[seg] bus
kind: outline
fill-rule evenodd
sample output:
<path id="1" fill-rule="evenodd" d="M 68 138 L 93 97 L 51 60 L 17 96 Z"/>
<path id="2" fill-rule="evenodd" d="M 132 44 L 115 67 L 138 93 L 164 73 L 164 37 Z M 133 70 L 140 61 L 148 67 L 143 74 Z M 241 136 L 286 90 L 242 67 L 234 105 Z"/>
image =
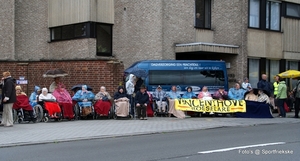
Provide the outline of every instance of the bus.
<path id="1" fill-rule="evenodd" d="M 187 90 L 187 87 L 192 87 L 194 93 L 197 94 L 200 92 L 203 86 L 207 86 L 210 93 L 213 93 L 221 87 L 228 91 L 228 79 L 227 74 L 226 65 L 224 61 L 207 60 L 147 60 L 143 61 L 139 61 L 135 63 L 128 68 L 124 71 L 125 75 L 128 75 L 128 71 L 133 68 L 137 68 L 143 70 L 147 73 L 147 77 L 143 78 L 144 84 L 149 92 L 154 92 L 159 84 L 165 92 L 170 91 L 172 86 L 175 85 L 178 91 L 182 94 Z"/>

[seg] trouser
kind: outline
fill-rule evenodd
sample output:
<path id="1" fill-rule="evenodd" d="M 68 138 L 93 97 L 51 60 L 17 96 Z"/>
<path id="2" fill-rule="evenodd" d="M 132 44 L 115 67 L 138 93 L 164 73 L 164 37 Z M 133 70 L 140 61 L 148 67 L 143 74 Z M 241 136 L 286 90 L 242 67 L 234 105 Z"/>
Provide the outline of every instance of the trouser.
<path id="1" fill-rule="evenodd" d="M 280 112 L 280 116 L 285 117 L 286 117 L 286 113 L 284 108 L 284 104 L 286 99 L 278 99 L 278 105 Z"/>
<path id="2" fill-rule="evenodd" d="M 166 111 L 166 107 L 167 103 L 166 101 L 156 101 L 156 102 L 158 109 L 159 112 L 164 111 L 165 112 Z"/>
<path id="3" fill-rule="evenodd" d="M 142 118 L 141 117 L 145 118 L 146 116 L 146 107 L 148 106 L 142 105 L 135 107 L 137 108 L 137 112 L 138 118 Z"/>
<path id="4" fill-rule="evenodd" d="M 134 111 L 134 105 L 135 103 L 133 95 L 129 95 L 130 107 L 131 105 L 130 109 L 130 113 L 133 117 L 135 113 L 134 114 L 135 109 Z"/>
<path id="5" fill-rule="evenodd" d="M 7 104 L 3 104 L 3 108 L 2 119 L 1 125 L 2 124 L 5 126 L 12 126 L 13 124 L 13 116 L 12 109 L 13 103 L 5 103 Z"/>
<path id="6" fill-rule="evenodd" d="M 299 117 L 299 110 L 300 102 L 300 98 L 296 98 L 295 103 L 295 117 Z"/>

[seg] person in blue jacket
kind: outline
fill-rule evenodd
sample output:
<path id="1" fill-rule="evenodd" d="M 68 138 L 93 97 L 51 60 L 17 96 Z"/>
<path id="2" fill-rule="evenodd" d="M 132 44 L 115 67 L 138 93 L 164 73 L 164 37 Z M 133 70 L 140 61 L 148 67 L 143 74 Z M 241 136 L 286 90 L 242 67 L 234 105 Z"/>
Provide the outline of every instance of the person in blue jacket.
<path id="1" fill-rule="evenodd" d="M 78 101 L 77 102 L 80 107 L 80 110 L 82 110 L 82 114 L 85 115 L 89 115 L 87 114 L 91 113 L 92 102 L 95 96 L 92 92 L 87 90 L 87 85 L 83 85 L 82 88 L 82 90 L 78 90 L 72 98 L 72 100 Z"/>
<path id="2" fill-rule="evenodd" d="M 180 99 L 181 97 L 180 93 L 178 92 L 176 86 L 172 86 L 171 90 L 170 91 L 167 95 L 168 98 L 171 99 Z"/>
<path id="3" fill-rule="evenodd" d="M 192 92 L 192 87 L 188 87 L 186 92 L 183 94 L 182 98 L 185 99 L 190 99 L 197 98 L 197 97 L 193 91 Z"/>
<path id="4" fill-rule="evenodd" d="M 34 88 L 34 92 L 32 92 L 29 98 L 30 104 L 33 108 L 35 105 L 37 105 L 37 99 L 39 95 L 40 93 L 41 95 L 41 90 L 39 86 L 35 86 Z"/>
<path id="5" fill-rule="evenodd" d="M 236 83 L 234 88 L 230 88 L 228 94 L 229 99 L 234 100 L 242 100 L 244 99 L 244 95 L 246 91 L 247 90 L 245 90 L 241 88 L 240 89 L 240 84 L 238 83 Z"/>

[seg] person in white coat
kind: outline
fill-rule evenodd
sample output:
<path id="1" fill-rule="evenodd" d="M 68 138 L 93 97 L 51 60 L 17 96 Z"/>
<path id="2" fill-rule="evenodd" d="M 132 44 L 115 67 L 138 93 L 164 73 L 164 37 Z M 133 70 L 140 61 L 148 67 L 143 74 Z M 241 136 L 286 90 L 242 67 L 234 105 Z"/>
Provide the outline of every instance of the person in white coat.
<path id="1" fill-rule="evenodd" d="M 133 117 L 134 115 L 134 95 L 133 97 L 135 84 L 136 77 L 132 74 L 130 74 L 129 77 L 128 81 L 126 83 L 126 91 L 128 96 L 129 96 L 131 107 L 130 112 Z"/>

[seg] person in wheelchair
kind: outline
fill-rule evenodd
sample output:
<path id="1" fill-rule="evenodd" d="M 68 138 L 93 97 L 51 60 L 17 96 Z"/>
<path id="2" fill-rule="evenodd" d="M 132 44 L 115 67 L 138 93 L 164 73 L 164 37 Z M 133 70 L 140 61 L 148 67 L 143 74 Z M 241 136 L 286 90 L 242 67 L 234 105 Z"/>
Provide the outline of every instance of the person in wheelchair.
<path id="1" fill-rule="evenodd" d="M 81 116 L 86 116 L 92 113 L 92 101 L 93 101 L 95 96 L 92 92 L 87 90 L 87 85 L 82 85 L 82 89 L 77 91 L 73 97 L 72 96 L 72 100 L 78 101 L 77 102 L 80 108 L 80 113 L 83 115 Z"/>
<path id="2" fill-rule="evenodd" d="M 159 85 L 156 90 L 153 94 L 153 99 L 155 102 L 157 106 L 157 110 L 159 110 L 156 112 L 168 112 L 166 111 L 167 101 L 167 96 L 166 92 L 162 90 L 161 86 Z M 155 108 L 154 110 L 156 110 Z"/>
<path id="3" fill-rule="evenodd" d="M 35 86 L 34 88 L 34 92 L 32 92 L 29 98 L 30 104 L 32 107 L 33 107 L 39 103 L 37 103 L 38 101 L 38 97 L 41 93 L 41 90 L 39 86 Z"/>
<path id="4" fill-rule="evenodd" d="M 68 118 L 69 120 L 74 118 L 74 114 L 73 109 L 72 99 L 68 91 L 66 90 L 64 85 L 60 83 L 61 84 L 56 85 L 56 87 L 52 93 L 56 100 L 59 104 L 62 109 L 63 116 L 64 118 Z"/>
<path id="5" fill-rule="evenodd" d="M 108 116 L 111 106 L 111 101 L 110 103 L 111 98 L 110 94 L 107 92 L 105 87 L 103 85 L 101 88 L 100 86 L 100 91 L 96 94 L 95 99 L 97 101 L 94 105 L 95 111 L 98 115 L 103 116 Z"/>
<path id="6" fill-rule="evenodd" d="M 127 117 L 129 114 L 129 102 L 128 95 L 125 93 L 124 88 L 125 87 L 120 86 L 119 85 L 118 90 L 114 95 L 115 109 L 115 114 L 118 116 L 123 117 Z"/>
<path id="7" fill-rule="evenodd" d="M 43 103 L 44 108 L 48 111 L 48 113 L 51 118 L 55 118 L 59 117 L 56 115 L 61 112 L 61 110 L 57 102 L 56 103 L 56 98 L 50 93 L 48 93 L 48 89 L 46 88 L 42 88 L 42 92 L 39 96 L 39 102 L 43 102 Z"/>
<path id="8" fill-rule="evenodd" d="M 13 105 L 13 109 L 17 110 L 17 111 L 21 109 L 23 110 L 23 114 L 22 114 L 24 118 L 26 117 L 25 114 L 26 110 L 27 111 L 29 115 L 29 119 L 27 119 L 33 122 L 36 122 L 36 117 L 34 115 L 33 109 L 31 105 L 29 104 L 29 100 L 26 94 L 26 93 L 23 92 L 21 86 L 17 86 L 15 87 L 16 91 L 16 96 L 17 100 L 16 101 Z"/>

